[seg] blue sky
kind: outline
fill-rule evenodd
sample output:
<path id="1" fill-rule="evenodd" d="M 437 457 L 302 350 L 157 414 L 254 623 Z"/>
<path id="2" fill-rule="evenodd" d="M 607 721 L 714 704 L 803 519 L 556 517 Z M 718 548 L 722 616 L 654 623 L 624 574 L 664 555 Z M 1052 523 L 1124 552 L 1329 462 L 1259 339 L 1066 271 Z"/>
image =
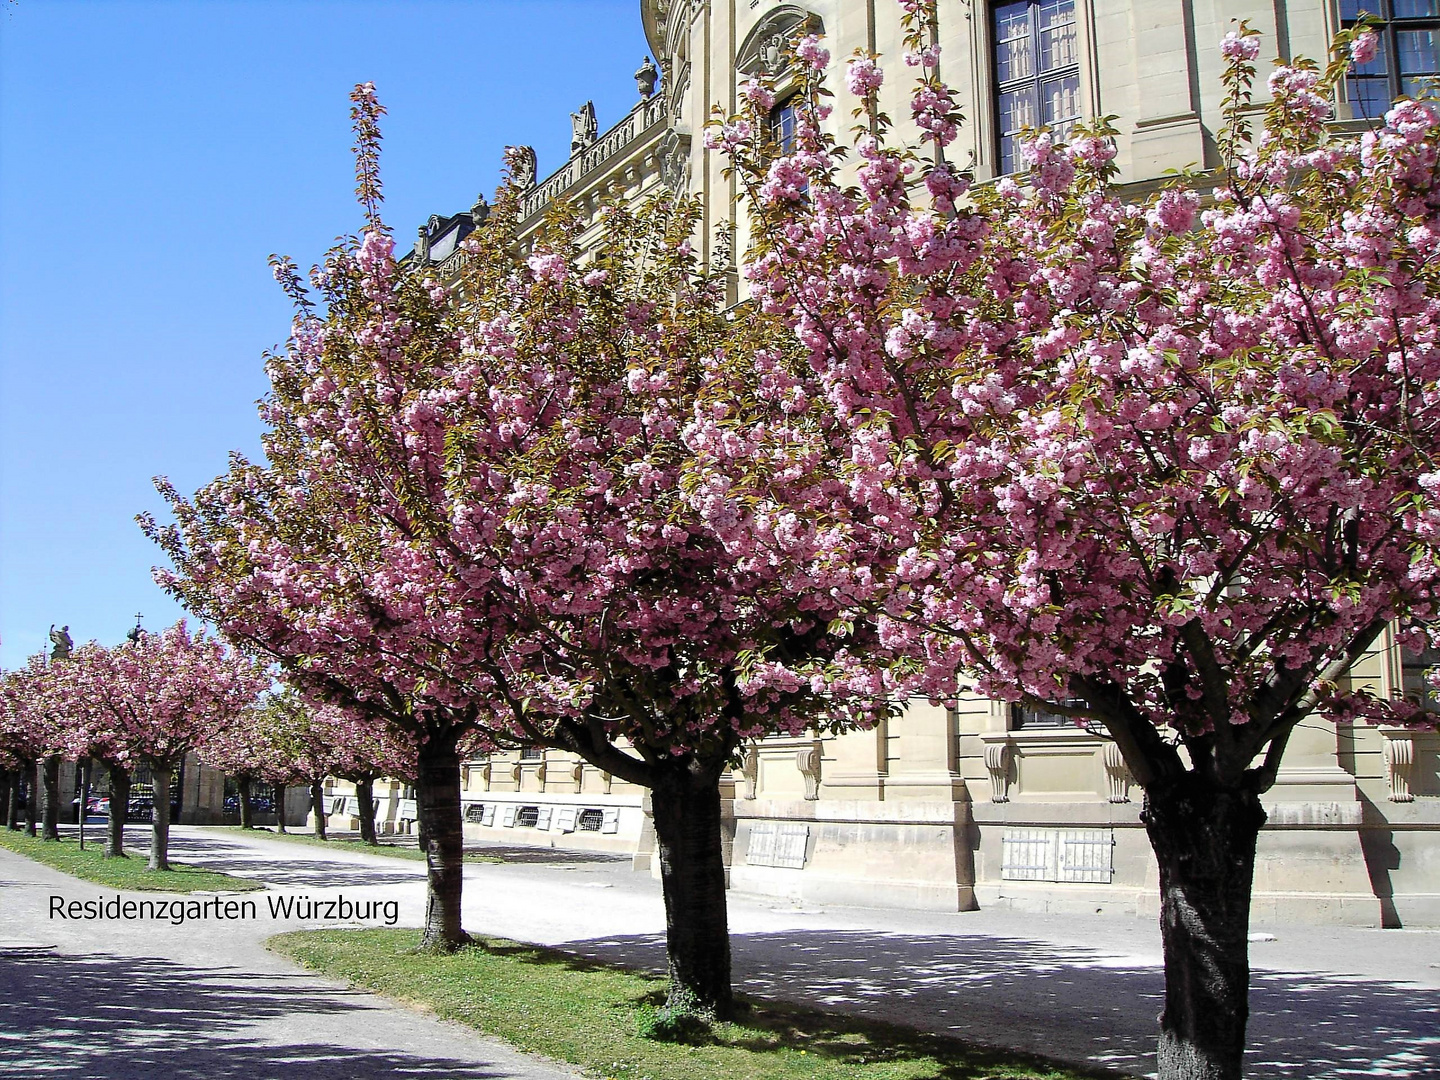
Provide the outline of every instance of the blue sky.
<path id="1" fill-rule="evenodd" d="M 386 216 L 405 245 L 428 214 L 466 210 L 479 192 L 494 193 L 504 144 L 534 144 L 543 176 L 564 162 L 570 140 L 569 112 L 593 98 L 603 132 L 638 98 L 632 74 L 647 51 L 636 0 L 415 0 L 408 2 L 273 0 L 19 0 L 0 9 L 0 666 L 13 667 L 44 644 L 50 623 L 68 624 L 76 641 L 119 642 L 137 611 L 156 629 L 182 613 L 149 579 L 159 555 L 132 522 L 137 511 L 162 509 L 149 478 L 162 473 L 189 492 L 224 470 L 230 449 L 259 452 L 254 402 L 265 390 L 260 355 L 286 337 L 290 312 L 266 266 L 270 252 L 286 253 L 308 267 L 338 235 L 356 230 L 347 94 L 356 81 L 373 80 L 389 113 L 384 129 Z"/>

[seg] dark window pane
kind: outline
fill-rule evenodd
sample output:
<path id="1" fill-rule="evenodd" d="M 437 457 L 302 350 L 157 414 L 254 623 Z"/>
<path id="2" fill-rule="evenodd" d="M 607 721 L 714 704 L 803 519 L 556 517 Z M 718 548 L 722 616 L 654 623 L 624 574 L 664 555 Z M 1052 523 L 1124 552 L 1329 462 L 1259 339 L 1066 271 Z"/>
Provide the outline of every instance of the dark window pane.
<path id="1" fill-rule="evenodd" d="M 776 106 L 771 112 L 769 119 L 769 139 L 778 149 L 781 154 L 789 154 L 795 149 L 796 121 L 796 111 L 793 101 Z"/>
<path id="2" fill-rule="evenodd" d="M 1428 18 L 1440 15 L 1440 4 L 1435 0 L 1392 0 L 1393 17 L 1397 19 L 1414 18 Z"/>
<path id="3" fill-rule="evenodd" d="M 1440 70 L 1440 51 L 1437 51 L 1437 33 L 1433 30 L 1418 30 L 1397 32 L 1397 54 L 1399 71 L 1404 75 L 1433 74 Z"/>
<path id="4" fill-rule="evenodd" d="M 1381 78 L 1348 78 L 1347 83 L 1347 94 L 1353 115 L 1357 117 L 1380 118 L 1389 110 L 1392 100 L 1388 80 Z"/>
<path id="5" fill-rule="evenodd" d="M 1038 127 L 1038 122 L 1034 89 L 1027 87 L 1001 93 L 999 101 L 1001 130 L 1003 134 L 1014 134 L 1026 127 Z"/>
<path id="6" fill-rule="evenodd" d="M 1063 125 L 1068 133 L 1069 123 L 1077 119 L 1080 113 L 1079 90 L 1079 79 L 1078 74 L 1043 83 L 1041 91 L 1042 122 L 1056 133 L 1057 138 L 1061 137 L 1058 129 Z"/>

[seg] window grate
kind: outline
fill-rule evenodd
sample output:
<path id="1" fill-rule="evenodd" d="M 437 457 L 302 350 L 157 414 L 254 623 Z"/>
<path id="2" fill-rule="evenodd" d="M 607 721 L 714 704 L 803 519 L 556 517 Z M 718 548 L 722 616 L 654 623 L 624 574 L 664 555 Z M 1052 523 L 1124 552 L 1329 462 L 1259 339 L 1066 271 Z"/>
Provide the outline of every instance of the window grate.
<path id="1" fill-rule="evenodd" d="M 517 827 L 536 827 L 539 821 L 540 811 L 538 806 L 526 806 L 519 809 L 517 813 L 515 823 Z"/>
<path id="2" fill-rule="evenodd" d="M 593 832 L 600 832 L 604 819 L 604 812 L 600 809 L 585 809 L 580 814 L 578 820 L 578 831 Z"/>

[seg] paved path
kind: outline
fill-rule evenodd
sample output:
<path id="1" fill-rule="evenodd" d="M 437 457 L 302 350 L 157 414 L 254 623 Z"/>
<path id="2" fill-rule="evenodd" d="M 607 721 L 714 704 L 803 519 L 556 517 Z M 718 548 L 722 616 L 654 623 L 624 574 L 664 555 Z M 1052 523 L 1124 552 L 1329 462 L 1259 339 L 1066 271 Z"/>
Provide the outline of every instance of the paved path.
<path id="1" fill-rule="evenodd" d="M 737 983 L 749 992 L 798 1000 L 1143 1075 L 1152 1069 L 1155 1025 L 1162 994 L 1158 933 L 1149 920 L 1024 915 L 1000 910 L 955 914 L 916 913 L 877 909 L 798 907 L 773 899 L 731 895 L 731 916 Z M 1440 932 L 1256 926 L 1276 939 L 1254 943 L 1251 1042 L 1248 1078 L 1440 1077 Z M 366 994 L 307 993 L 302 1016 L 288 1016 L 296 997 L 294 969 L 259 947 L 260 938 L 293 925 L 264 921 L 138 933 L 66 930 L 64 973 L 75 955 L 103 971 L 107 951 L 187 975 L 221 966 L 220 979 L 259 987 L 259 1014 L 250 1028 L 237 1028 L 245 1007 L 232 1005 L 216 1050 L 235 1046 L 274 1062 L 308 1059 L 316 1043 L 331 1049 L 316 1056 L 342 1070 L 313 1077 L 402 1075 L 428 1060 L 435 1077 L 532 1076 L 514 1057 L 498 1065 L 493 1044 L 471 1038 L 471 1054 L 442 1040 L 470 1038 L 443 1024 L 424 1027 L 443 1042 L 419 1050 L 406 1034 L 418 1020 L 379 1005 Z M 612 857 L 506 847 L 504 864 L 466 865 L 465 922 L 467 929 L 559 946 L 607 960 L 663 968 L 663 909 L 657 883 Z M 423 869 L 418 863 L 348 851 L 330 851 L 227 830 L 178 828 L 172 845 L 175 858 L 273 882 L 283 892 L 400 900 L 402 924 L 418 925 L 423 905 Z M 203 1018 L 217 1011 L 222 992 L 188 981 L 175 1008 L 171 1053 L 185 1045 L 186 1011 Z M 57 1008 L 30 1025 L 63 1043 L 68 1039 Z M 125 1009 L 124 987 L 133 983 L 123 969 L 100 981 Z M 11 878 L 34 865 L 0 853 L 0 876 Z M 11 935 L 11 889 L 0 894 L 0 936 Z M 59 1072 L 58 1076 L 164 1076 L 168 1073 Z M 143 980 L 157 1006 L 166 1000 L 161 978 Z M 9 1047 L 0 1040 L 0 1075 L 8 1075 Z M 28 932 L 53 930 L 43 919 L 23 921 Z M 235 1077 L 265 1075 L 266 1069 L 235 1068 Z M 36 971 L 54 981 L 56 960 Z M 353 1046 L 374 1058 L 344 1057 Z M 16 999 L 0 973 L 0 994 Z M 0 1011 L 0 1034 L 14 1026 Z"/>
<path id="2" fill-rule="evenodd" d="M 81 900 L 115 894 L 0 849 L 0 1077 L 32 1080 L 271 1080 L 288 1075 L 313 1080 L 365 1080 L 382 1077 L 424 1077 L 428 1080 L 575 1080 L 574 1070 L 521 1055 L 501 1042 L 313 976 L 263 948 L 263 938 L 301 923 L 204 921 L 178 927 L 151 923 L 69 923 L 47 918 L 50 894 Z M 390 859 L 383 866 L 344 868 L 343 891 L 390 897 L 415 892 L 413 865 Z M 307 861 L 300 846 L 270 842 L 278 857 L 255 864 L 259 876 L 276 875 L 295 884 L 329 875 L 324 859 Z M 224 841 L 198 840 L 191 833 L 175 845 L 188 858 L 198 846 L 223 853 Z M 126 897 L 154 899 L 161 894 L 127 893 Z"/>

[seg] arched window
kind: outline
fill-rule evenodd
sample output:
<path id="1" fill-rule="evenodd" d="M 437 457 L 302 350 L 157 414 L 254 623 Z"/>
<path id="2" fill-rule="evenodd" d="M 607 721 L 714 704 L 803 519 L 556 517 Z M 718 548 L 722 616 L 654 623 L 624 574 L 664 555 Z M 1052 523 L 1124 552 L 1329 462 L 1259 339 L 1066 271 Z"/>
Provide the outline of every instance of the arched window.
<path id="1" fill-rule="evenodd" d="M 736 55 L 736 68 L 742 75 L 778 77 L 783 74 L 786 66 L 786 54 L 795 41 L 806 34 L 823 34 L 823 23 L 819 16 L 795 5 L 786 4 L 779 7 L 754 27 L 742 43 Z"/>

